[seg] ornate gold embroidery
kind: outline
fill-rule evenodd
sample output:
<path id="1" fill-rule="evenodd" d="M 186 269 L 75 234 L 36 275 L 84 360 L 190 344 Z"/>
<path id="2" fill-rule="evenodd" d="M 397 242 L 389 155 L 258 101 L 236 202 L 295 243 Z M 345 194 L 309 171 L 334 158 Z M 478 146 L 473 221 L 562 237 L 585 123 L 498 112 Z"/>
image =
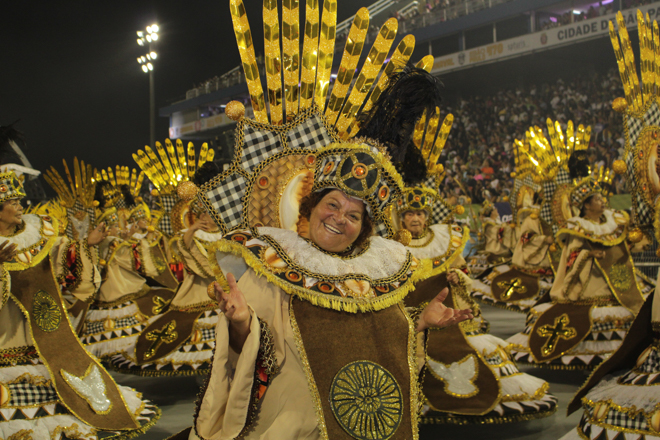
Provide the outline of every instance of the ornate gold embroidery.
<path id="1" fill-rule="evenodd" d="M 559 339 L 570 340 L 578 335 L 574 327 L 568 327 L 570 320 L 567 314 L 565 313 L 560 316 L 555 318 L 554 322 L 554 326 L 545 325 L 536 330 L 541 337 L 549 337 L 542 348 L 542 352 L 546 357 L 553 353 L 556 348 L 556 345 Z"/>
<path id="2" fill-rule="evenodd" d="M 357 361 L 348 364 L 339 370 L 332 382 L 330 392 L 330 401 L 332 412 L 342 428 L 350 435 L 355 438 L 381 440 L 390 438 L 400 425 L 403 411 L 403 400 L 400 387 L 391 373 L 381 366 L 373 362 L 367 361 Z"/>
<path id="3" fill-rule="evenodd" d="M 159 330 L 154 330 L 148 333 L 147 334 L 146 339 L 153 342 L 144 355 L 144 360 L 147 360 L 154 356 L 158 348 L 163 342 L 168 343 L 174 342 L 178 336 L 178 334 L 175 330 L 176 326 L 176 320 L 172 320 L 166 324 Z"/>
<path id="4" fill-rule="evenodd" d="M 629 269 L 626 264 L 614 264 L 610 271 L 610 279 L 612 283 L 613 287 L 619 291 L 627 291 L 631 287 L 633 282 L 632 275 Z"/>
<path id="5" fill-rule="evenodd" d="M 58 328 L 62 319 L 61 312 L 55 300 L 43 290 L 39 290 L 36 294 L 33 300 L 33 309 L 34 321 L 41 330 L 45 332 L 52 332 Z"/>
<path id="6" fill-rule="evenodd" d="M 515 293 L 521 294 L 527 292 L 527 287 L 523 285 L 522 281 L 519 277 L 511 279 L 498 282 L 497 286 L 506 290 L 502 294 L 502 299 L 507 299 L 511 297 Z"/>

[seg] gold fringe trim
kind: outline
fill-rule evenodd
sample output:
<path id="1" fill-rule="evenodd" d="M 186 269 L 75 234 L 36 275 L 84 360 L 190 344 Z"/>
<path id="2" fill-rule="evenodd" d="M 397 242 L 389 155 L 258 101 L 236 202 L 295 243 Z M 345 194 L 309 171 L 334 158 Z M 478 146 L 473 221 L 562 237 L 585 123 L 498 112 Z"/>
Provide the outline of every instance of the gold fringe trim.
<path id="1" fill-rule="evenodd" d="M 139 428 L 124 432 L 120 433 L 120 434 L 108 437 L 103 437 L 104 440 L 127 440 L 138 436 L 144 434 L 155 425 L 162 415 L 162 411 L 158 407 L 154 406 L 151 408 L 154 412 L 153 417 L 146 423 Z"/>
<path id="2" fill-rule="evenodd" d="M 114 371 L 121 373 L 144 377 L 188 377 L 202 375 L 209 375 L 211 372 L 211 364 L 210 366 L 211 359 L 209 359 L 209 369 L 187 370 L 163 370 L 141 369 L 132 369 L 120 367 L 110 362 L 107 362 L 107 366 Z"/>
<path id="3" fill-rule="evenodd" d="M 626 230 L 628 228 L 624 228 L 619 237 L 618 237 L 613 240 L 607 240 L 601 239 L 596 236 L 592 236 L 580 233 L 571 229 L 565 228 L 560 228 L 554 236 L 558 237 L 563 234 L 574 236 L 585 239 L 592 242 L 603 244 L 607 246 L 614 246 L 624 242 L 627 237 Z"/>
<path id="4" fill-rule="evenodd" d="M 499 417 L 487 416 L 463 416 L 451 414 L 432 416 L 422 416 L 419 423 L 426 424 L 452 424 L 456 425 L 493 424 L 500 424 L 533 420 L 543 418 L 550 416 L 558 410 L 556 404 L 554 407 L 548 410 L 534 413 L 513 415 Z"/>
<path id="5" fill-rule="evenodd" d="M 302 287 L 296 286 L 284 281 L 275 275 L 268 267 L 243 245 L 225 240 L 211 244 L 209 252 L 210 260 L 221 273 L 214 255 L 217 252 L 228 252 L 240 257 L 260 276 L 264 276 L 269 282 L 277 286 L 290 295 L 294 295 L 317 306 L 338 311 L 353 313 L 383 310 L 402 301 L 407 294 L 414 289 L 414 284 L 430 277 L 431 273 L 430 261 L 419 261 L 419 266 L 410 277 L 404 280 L 399 288 L 389 293 L 373 299 L 363 299 L 347 298 L 319 293 Z M 224 274 L 218 281 L 224 280 Z"/>

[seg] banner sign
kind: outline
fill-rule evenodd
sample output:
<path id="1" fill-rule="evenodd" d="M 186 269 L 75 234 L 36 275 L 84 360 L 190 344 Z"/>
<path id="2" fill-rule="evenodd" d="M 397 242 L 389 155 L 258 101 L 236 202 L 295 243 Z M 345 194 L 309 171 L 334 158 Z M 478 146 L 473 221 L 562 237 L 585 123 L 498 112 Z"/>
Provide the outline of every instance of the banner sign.
<path id="1" fill-rule="evenodd" d="M 612 13 L 595 18 L 583 20 L 575 23 L 564 25 L 514 38 L 505 40 L 442 57 L 435 58 L 433 74 L 443 73 L 476 66 L 485 63 L 528 54 L 540 50 L 545 50 L 551 48 L 608 35 L 609 31 L 609 22 L 614 21 L 616 30 L 616 14 Z M 621 11 L 625 19 L 628 29 L 636 28 L 637 10 L 641 10 L 644 15 L 648 13 L 651 21 L 660 19 L 660 2 Z"/>

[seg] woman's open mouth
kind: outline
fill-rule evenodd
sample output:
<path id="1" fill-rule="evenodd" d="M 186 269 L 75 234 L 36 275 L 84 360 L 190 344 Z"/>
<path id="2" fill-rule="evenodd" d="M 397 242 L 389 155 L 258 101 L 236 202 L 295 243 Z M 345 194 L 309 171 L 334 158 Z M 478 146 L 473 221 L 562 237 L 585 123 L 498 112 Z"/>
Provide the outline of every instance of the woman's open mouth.
<path id="1" fill-rule="evenodd" d="M 334 234 L 341 235 L 342 233 L 342 232 L 335 228 L 325 223 L 323 223 L 324 226 L 326 230 Z"/>

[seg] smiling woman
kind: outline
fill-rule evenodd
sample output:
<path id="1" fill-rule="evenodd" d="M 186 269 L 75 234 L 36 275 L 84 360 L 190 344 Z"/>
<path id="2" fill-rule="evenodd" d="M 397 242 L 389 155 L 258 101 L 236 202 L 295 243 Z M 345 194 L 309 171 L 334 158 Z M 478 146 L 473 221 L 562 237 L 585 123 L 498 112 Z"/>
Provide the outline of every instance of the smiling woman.
<path id="1" fill-rule="evenodd" d="M 362 247 L 373 232 L 373 225 L 371 219 L 365 211 L 365 206 L 362 200 L 350 197 L 344 192 L 328 188 L 318 192 L 311 193 L 301 201 L 300 216 L 310 222 L 307 234 L 301 234 L 323 249 L 332 252 L 346 252 L 351 250 L 355 247 Z"/>

